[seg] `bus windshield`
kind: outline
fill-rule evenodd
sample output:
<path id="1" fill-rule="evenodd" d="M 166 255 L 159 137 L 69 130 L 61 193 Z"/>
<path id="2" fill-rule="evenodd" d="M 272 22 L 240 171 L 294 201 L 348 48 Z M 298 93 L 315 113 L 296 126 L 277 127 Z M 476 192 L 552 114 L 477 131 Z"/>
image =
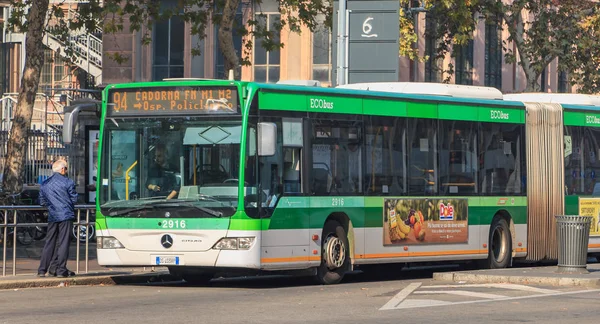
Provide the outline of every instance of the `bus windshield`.
<path id="1" fill-rule="evenodd" d="M 201 117 L 131 118 L 108 118 L 105 123 L 102 153 L 100 203 L 101 210 L 106 216 L 123 217 L 163 217 L 167 211 L 174 217 L 222 217 L 231 216 L 236 211 L 238 200 L 238 178 L 240 167 L 240 139 L 242 135 L 241 118 L 224 117 L 213 118 Z"/>

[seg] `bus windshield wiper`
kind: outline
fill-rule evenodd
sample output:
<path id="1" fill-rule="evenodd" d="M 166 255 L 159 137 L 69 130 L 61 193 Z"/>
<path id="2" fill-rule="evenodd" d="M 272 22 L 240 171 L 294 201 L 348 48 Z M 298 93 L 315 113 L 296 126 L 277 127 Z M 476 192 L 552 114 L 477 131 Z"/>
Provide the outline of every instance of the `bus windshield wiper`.
<path id="1" fill-rule="evenodd" d="M 212 201 L 217 202 L 221 202 L 215 197 L 210 195 L 202 194 L 199 193 L 197 196 L 199 200 Z"/>
<path id="2" fill-rule="evenodd" d="M 113 216 L 111 217 L 119 216 L 123 216 L 130 213 L 146 209 L 150 209 L 155 208 L 151 205 L 146 205 L 142 206 L 125 209 L 123 209 L 111 211 L 109 210 L 108 216 Z M 115 208 L 114 206 L 111 210 Z"/>
<path id="3" fill-rule="evenodd" d="M 195 205 L 191 203 L 187 202 L 182 203 L 181 201 L 174 201 L 170 202 L 164 202 L 160 204 L 153 204 L 152 206 L 158 207 L 171 206 L 171 205 L 176 207 L 178 206 L 191 207 L 197 209 L 206 213 L 214 217 L 221 218 L 223 215 L 223 213 L 212 209 L 200 206 Z"/>
<path id="4" fill-rule="evenodd" d="M 197 209 L 202 211 L 215 217 L 220 218 L 223 216 L 223 213 L 209 208 L 198 206 L 191 204 L 186 204 L 186 206 L 189 206 Z"/>

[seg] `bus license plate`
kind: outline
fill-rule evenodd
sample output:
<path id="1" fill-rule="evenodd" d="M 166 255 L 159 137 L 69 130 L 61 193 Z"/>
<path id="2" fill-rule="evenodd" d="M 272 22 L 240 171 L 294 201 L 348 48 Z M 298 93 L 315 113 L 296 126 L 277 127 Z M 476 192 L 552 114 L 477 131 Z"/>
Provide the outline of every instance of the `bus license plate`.
<path id="1" fill-rule="evenodd" d="M 181 264 L 179 256 L 156 256 L 154 262 L 155 265 L 179 265 Z"/>

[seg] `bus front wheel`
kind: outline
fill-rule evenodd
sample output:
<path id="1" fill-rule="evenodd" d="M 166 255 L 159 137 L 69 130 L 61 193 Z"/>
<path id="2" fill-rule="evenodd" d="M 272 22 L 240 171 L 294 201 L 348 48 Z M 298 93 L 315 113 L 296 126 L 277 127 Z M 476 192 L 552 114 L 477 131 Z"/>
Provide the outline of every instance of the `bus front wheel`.
<path id="1" fill-rule="evenodd" d="M 317 280 L 322 284 L 337 284 L 342 280 L 350 262 L 349 251 L 349 246 L 347 236 L 345 231 L 341 224 L 336 221 L 330 221 L 325 224 L 322 235 L 322 244 L 321 263 L 317 270 Z"/>
<path id="2" fill-rule="evenodd" d="M 488 258 L 485 267 L 492 269 L 505 268 L 509 266 L 511 262 L 512 252 L 512 239 L 507 220 L 501 217 L 496 217 L 493 221 L 490 230 L 489 235 Z"/>

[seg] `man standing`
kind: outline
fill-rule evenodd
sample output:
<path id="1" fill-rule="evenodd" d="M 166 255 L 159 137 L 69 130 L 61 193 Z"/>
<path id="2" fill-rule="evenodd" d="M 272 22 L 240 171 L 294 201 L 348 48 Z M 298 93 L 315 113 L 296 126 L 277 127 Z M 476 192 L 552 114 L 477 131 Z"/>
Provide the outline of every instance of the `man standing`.
<path id="1" fill-rule="evenodd" d="M 69 251 L 70 233 L 75 215 L 74 212 L 74 205 L 77 201 L 78 195 L 75 189 L 75 185 L 73 181 L 67 177 L 67 162 L 63 160 L 58 160 L 52 164 L 53 175 L 43 182 L 40 188 L 40 204 L 47 207 L 49 212 L 48 221 L 48 227 L 45 245 L 42 254 L 40 265 L 38 269 L 38 277 L 45 277 L 46 272 L 49 268 L 51 262 L 56 264 L 56 270 L 48 272 L 50 275 L 62 277 L 74 276 L 75 272 L 69 271 L 66 267 Z"/>

